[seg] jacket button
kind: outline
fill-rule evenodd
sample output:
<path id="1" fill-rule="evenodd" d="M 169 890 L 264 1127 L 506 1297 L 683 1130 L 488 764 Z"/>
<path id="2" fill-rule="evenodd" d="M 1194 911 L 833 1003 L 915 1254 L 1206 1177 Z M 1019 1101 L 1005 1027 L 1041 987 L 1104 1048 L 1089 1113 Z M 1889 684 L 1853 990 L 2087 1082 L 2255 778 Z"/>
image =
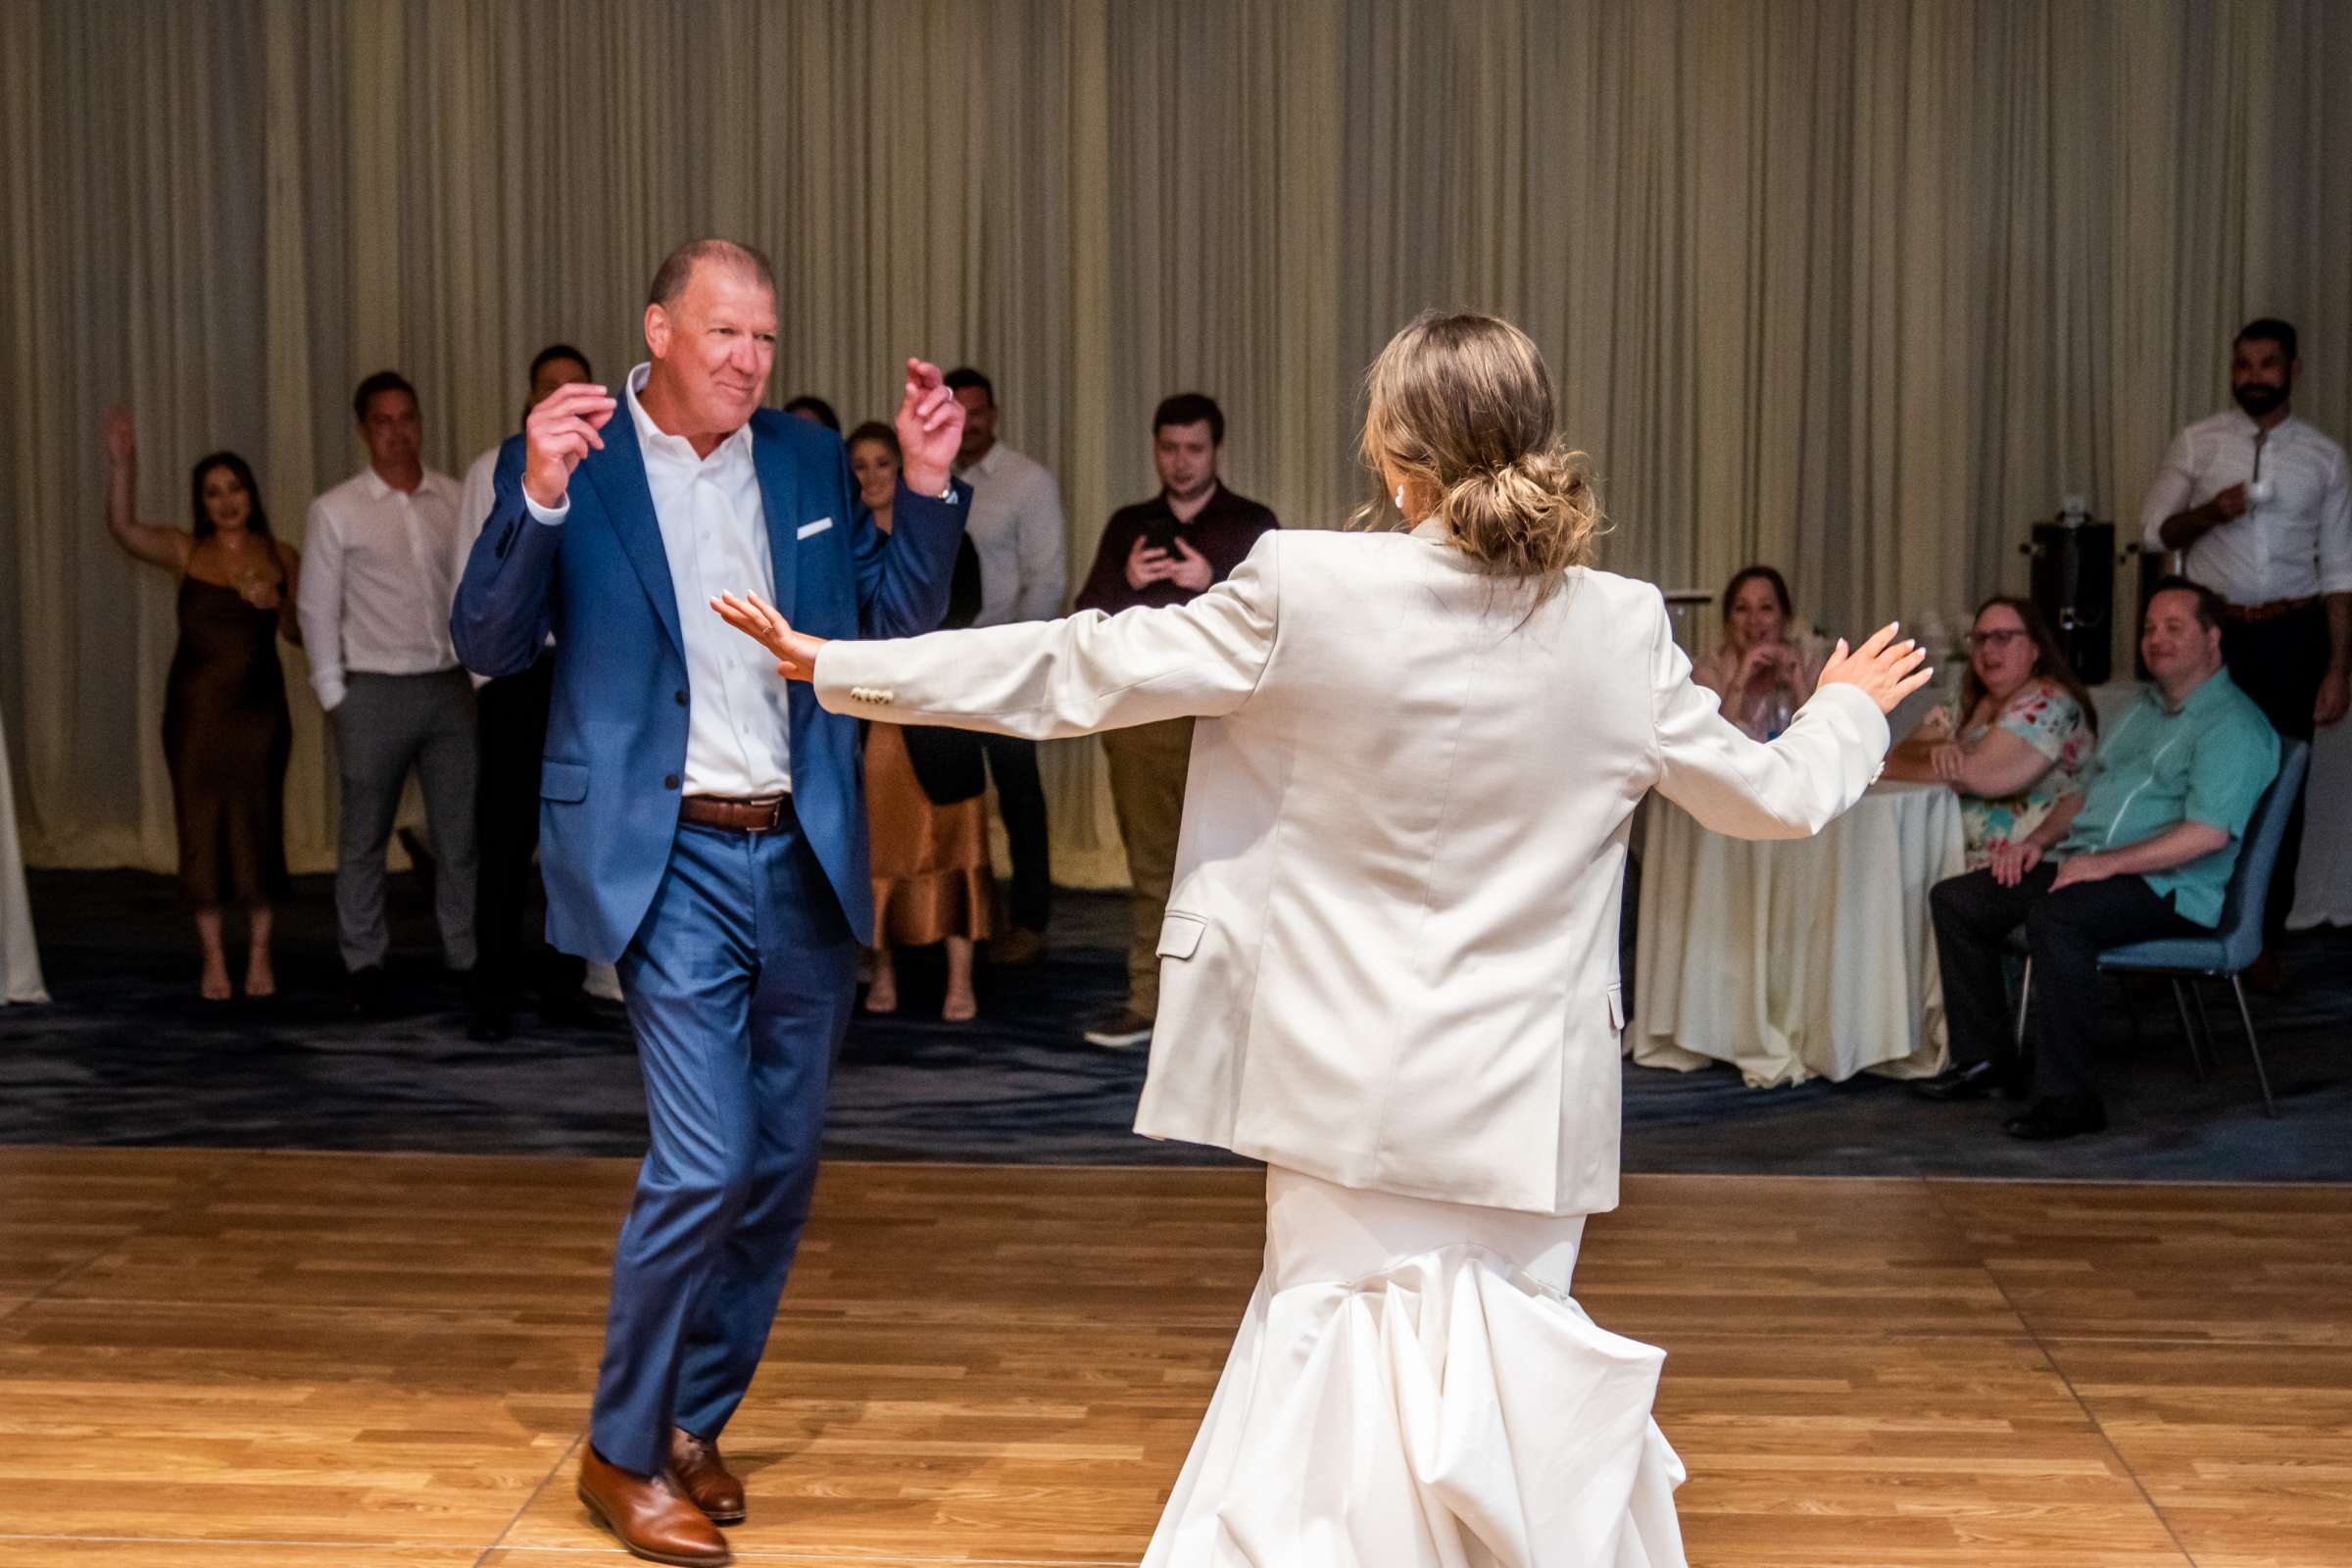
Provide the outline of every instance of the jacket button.
<path id="1" fill-rule="evenodd" d="M 681 689 L 675 693 L 675 700 L 677 705 L 683 707 L 689 705 L 689 699 L 687 690 Z"/>
<path id="2" fill-rule="evenodd" d="M 680 781 L 677 774 L 669 774 L 664 777 L 664 787 L 668 789 L 674 789 L 678 788 Z"/>

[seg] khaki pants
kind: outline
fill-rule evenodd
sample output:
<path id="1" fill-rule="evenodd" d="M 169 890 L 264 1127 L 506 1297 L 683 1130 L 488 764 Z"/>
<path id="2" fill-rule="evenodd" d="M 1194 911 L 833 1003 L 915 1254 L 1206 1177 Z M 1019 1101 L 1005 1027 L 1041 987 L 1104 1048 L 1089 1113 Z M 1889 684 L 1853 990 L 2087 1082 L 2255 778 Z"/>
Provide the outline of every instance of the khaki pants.
<path id="1" fill-rule="evenodd" d="M 1183 718 L 1107 731 L 1101 736 L 1107 760 L 1112 798 L 1132 880 L 1129 968 L 1129 1006 L 1145 1019 L 1155 1015 L 1158 994 L 1157 939 L 1172 885 L 1194 720 Z"/>

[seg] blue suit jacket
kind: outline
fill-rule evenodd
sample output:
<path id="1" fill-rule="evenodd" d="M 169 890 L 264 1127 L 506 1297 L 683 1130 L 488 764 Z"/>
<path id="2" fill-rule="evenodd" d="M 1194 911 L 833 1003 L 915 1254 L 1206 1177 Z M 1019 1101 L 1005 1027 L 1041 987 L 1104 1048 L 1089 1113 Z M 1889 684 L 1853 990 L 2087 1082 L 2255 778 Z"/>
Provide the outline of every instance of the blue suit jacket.
<path id="1" fill-rule="evenodd" d="M 712 612 L 677 603 L 634 423 L 624 402 L 570 480 L 568 516 L 557 526 L 530 517 L 521 493 L 522 437 L 509 438 L 496 467 L 494 508 L 468 560 L 452 613 L 452 638 L 465 664 L 487 677 L 529 667 L 552 629 L 557 638 L 553 700 L 542 774 L 541 861 L 549 906 L 548 939 L 562 951 L 614 962 L 641 925 L 666 867 L 676 832 L 691 702 L 679 616 Z M 935 630 L 944 615 L 970 491 L 959 483 L 951 502 L 899 489 L 891 534 L 880 530 L 860 501 L 840 438 L 810 422 L 764 409 L 752 416 L 753 448 L 776 581 L 761 588 L 795 626 L 823 637 L 899 637 Z M 859 941 L 870 937 L 873 917 L 858 721 L 823 711 L 803 682 L 790 689 L 790 762 L 798 820 Z M 802 526 L 829 517 L 834 525 L 802 537 Z"/>

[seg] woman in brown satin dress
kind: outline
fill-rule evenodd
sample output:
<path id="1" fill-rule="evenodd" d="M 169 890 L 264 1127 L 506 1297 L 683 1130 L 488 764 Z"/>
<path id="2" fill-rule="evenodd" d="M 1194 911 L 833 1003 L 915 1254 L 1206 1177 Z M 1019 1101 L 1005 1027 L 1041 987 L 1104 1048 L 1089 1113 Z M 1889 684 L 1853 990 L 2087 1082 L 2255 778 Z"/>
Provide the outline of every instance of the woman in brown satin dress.
<path id="1" fill-rule="evenodd" d="M 143 523 L 135 518 L 136 437 L 129 414 L 118 408 L 107 417 L 106 438 L 112 466 L 107 513 L 108 530 L 128 556 L 176 572 L 178 640 L 168 679 L 164 739 L 173 792 L 182 890 L 192 906 L 203 953 L 201 996 L 219 1002 L 232 995 L 222 936 L 222 906 L 232 901 L 244 906 L 250 919 L 245 994 L 264 999 L 276 991 L 270 952 L 274 904 L 286 890 L 281 804 L 292 730 L 275 640 L 301 641 L 294 611 L 299 558 L 293 547 L 273 539 L 251 468 L 233 452 L 213 453 L 197 462 L 191 473 L 192 529 Z"/>
<path id="2" fill-rule="evenodd" d="M 988 938 L 995 892 L 987 846 L 982 755 L 975 737 L 961 731 L 878 724 L 868 726 L 864 754 L 876 935 L 865 1011 L 893 1013 L 899 1005 L 893 947 L 947 944 L 948 981 L 942 1016 L 949 1021 L 971 1020 L 978 1010 L 973 985 L 974 942 Z M 891 508 L 901 465 L 899 443 L 890 425 L 870 421 L 852 432 L 846 444 L 862 499 L 885 533 L 892 527 Z M 946 627 L 967 625 L 979 608 L 979 562 L 967 538 L 958 550 Z"/>

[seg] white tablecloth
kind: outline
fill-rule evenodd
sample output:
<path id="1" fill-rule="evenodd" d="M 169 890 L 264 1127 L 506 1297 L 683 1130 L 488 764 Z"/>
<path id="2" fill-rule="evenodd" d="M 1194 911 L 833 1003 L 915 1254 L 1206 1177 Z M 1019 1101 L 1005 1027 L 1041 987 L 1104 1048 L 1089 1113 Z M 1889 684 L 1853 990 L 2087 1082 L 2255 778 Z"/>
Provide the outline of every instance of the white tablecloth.
<path id="1" fill-rule="evenodd" d="M 0 724 L 0 1003 L 46 1003 L 48 999 L 40 971 L 19 844 L 4 722 Z"/>
<path id="2" fill-rule="evenodd" d="M 2293 931 L 2327 924 L 2352 924 L 2352 718 L 2317 732 L 2305 791 L 2305 831 L 2298 866 L 2294 904 L 2286 923 Z M 2112 681 L 2091 689 L 2105 734 L 2145 688 L 2137 681 Z"/>
<path id="3" fill-rule="evenodd" d="M 1958 798 L 1940 785 L 1881 784 L 1819 836 L 1805 841 L 1748 842 L 1713 834 L 1662 798 L 1651 800 L 1642 864 L 1635 1019 L 1627 1035 L 1627 1053 L 1641 1065 L 1690 1070 L 1719 1062 L 1737 1065 L 1752 1088 L 1846 1077 L 1867 1069 L 1906 1077 L 1937 1073 L 1945 1063 L 1946 1038 L 1927 891 L 1964 867 L 1963 835 Z"/>

